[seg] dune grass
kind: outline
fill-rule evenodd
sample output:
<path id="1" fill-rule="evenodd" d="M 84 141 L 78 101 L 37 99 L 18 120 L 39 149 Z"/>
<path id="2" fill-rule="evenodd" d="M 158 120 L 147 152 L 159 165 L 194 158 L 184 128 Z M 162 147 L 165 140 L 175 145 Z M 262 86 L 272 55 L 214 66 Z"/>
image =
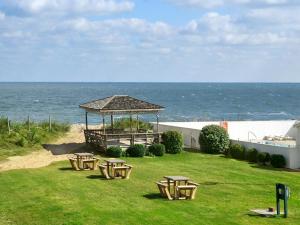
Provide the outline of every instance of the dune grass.
<path id="1" fill-rule="evenodd" d="M 8 122 L 6 118 L 0 118 L 0 161 L 10 156 L 23 155 L 29 152 L 36 150 L 41 149 L 41 145 L 52 140 L 61 136 L 69 130 L 70 126 L 64 123 L 52 122 L 51 127 L 51 131 L 48 122 L 34 122 L 32 121 L 28 123 L 28 121 L 20 122 L 10 122 L 10 130 L 8 126 Z"/>
<path id="2" fill-rule="evenodd" d="M 101 179 L 99 171 L 72 171 L 68 161 L 56 163 L 44 168 L 9 171 L 0 173 L 0 217 L 1 225 L 10 224 L 35 225 L 58 224 L 74 224 L 78 225 L 101 224 L 131 224 L 215 224 L 299 224 L 300 218 L 300 173 L 266 168 L 259 168 L 254 164 L 227 158 L 217 155 L 209 155 L 198 153 L 183 152 L 178 155 L 169 155 L 153 158 L 125 158 L 125 160 L 134 166 L 130 180 L 107 180 Z M 195 201 L 170 201 L 160 198 L 157 187 L 154 182 L 160 180 L 165 175 L 185 175 L 200 184 Z M 281 182 L 289 185 L 292 193 L 289 203 L 289 218 L 264 218 L 248 215 L 249 209 L 258 208 L 275 207 L 275 182 Z"/>

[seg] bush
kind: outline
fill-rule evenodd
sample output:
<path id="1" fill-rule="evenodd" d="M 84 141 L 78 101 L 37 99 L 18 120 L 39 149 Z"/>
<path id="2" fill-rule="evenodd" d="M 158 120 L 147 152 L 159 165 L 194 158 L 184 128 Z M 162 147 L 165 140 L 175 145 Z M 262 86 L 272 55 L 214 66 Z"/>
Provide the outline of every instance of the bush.
<path id="1" fill-rule="evenodd" d="M 163 156 L 165 152 L 165 146 L 162 144 L 154 144 L 150 146 L 149 147 L 148 149 L 149 153 L 150 153 L 156 156 Z"/>
<path id="2" fill-rule="evenodd" d="M 209 125 L 204 127 L 203 127 L 200 133 L 199 138 L 199 142 L 201 149 L 202 150 L 207 153 L 213 154 L 222 152 L 226 152 L 229 148 L 230 142 L 229 137 L 227 131 L 223 128 L 217 125 Z"/>
<path id="3" fill-rule="evenodd" d="M 179 132 L 175 131 L 167 131 L 162 134 L 162 143 L 164 144 L 166 152 L 169 153 L 174 154 L 179 153 L 182 151 L 183 145 L 183 138 L 181 134 Z"/>
<path id="4" fill-rule="evenodd" d="M 17 140 L 15 144 L 18 146 L 23 147 L 27 146 L 28 145 L 28 141 L 23 137 L 21 137 L 21 138 Z"/>
<path id="5" fill-rule="evenodd" d="M 113 157 L 118 158 L 122 156 L 122 151 L 121 147 L 113 146 L 111 147 L 109 147 L 106 152 L 106 155 L 110 157 Z"/>
<path id="6" fill-rule="evenodd" d="M 271 155 L 271 165 L 276 168 L 284 168 L 286 164 L 286 160 L 285 160 L 284 156 L 283 156 L 279 154 L 273 154 L 275 155 Z"/>
<path id="7" fill-rule="evenodd" d="M 229 153 L 231 157 L 237 159 L 241 159 L 241 160 L 245 158 L 245 149 L 242 145 L 238 144 L 232 144 L 229 149 Z"/>
<path id="8" fill-rule="evenodd" d="M 146 150 L 144 145 L 140 144 L 136 144 L 134 145 L 129 147 L 126 151 L 127 155 L 131 157 L 143 157 L 145 154 L 145 150 Z"/>
<path id="9" fill-rule="evenodd" d="M 257 162 L 257 157 L 258 151 L 254 148 L 247 150 L 246 153 L 246 159 L 250 162 Z"/>
<path id="10" fill-rule="evenodd" d="M 259 152 L 257 155 L 257 162 L 258 162 L 264 165 L 269 162 L 270 162 L 270 154 L 265 152 Z"/>

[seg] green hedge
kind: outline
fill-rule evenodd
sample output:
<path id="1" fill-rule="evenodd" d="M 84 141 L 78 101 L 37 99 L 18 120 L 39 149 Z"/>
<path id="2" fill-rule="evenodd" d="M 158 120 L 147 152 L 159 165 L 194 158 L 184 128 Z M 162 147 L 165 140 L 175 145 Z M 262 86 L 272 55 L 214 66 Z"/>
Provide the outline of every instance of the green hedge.
<path id="1" fill-rule="evenodd" d="M 257 157 L 258 151 L 254 148 L 250 148 L 252 149 L 248 149 L 246 152 L 246 159 L 250 162 L 257 162 Z"/>
<path id="2" fill-rule="evenodd" d="M 136 144 L 132 146 L 131 146 L 126 150 L 126 154 L 131 157 L 143 157 L 145 154 L 146 149 L 144 145 L 140 144 Z"/>
<path id="3" fill-rule="evenodd" d="M 223 152 L 224 153 L 229 149 L 230 143 L 229 136 L 227 132 L 224 128 L 217 125 L 209 125 L 204 127 L 203 127 L 200 133 L 199 138 L 199 143 L 202 151 L 206 152 L 207 153 L 214 154 Z"/>
<path id="4" fill-rule="evenodd" d="M 257 162 L 264 165 L 270 162 L 270 158 L 271 158 L 270 154 L 265 152 L 259 152 L 257 155 Z"/>
<path id="5" fill-rule="evenodd" d="M 162 144 L 154 144 L 150 146 L 149 147 L 148 149 L 149 153 L 150 153 L 156 156 L 163 156 L 165 152 L 165 146 Z"/>
<path id="6" fill-rule="evenodd" d="M 242 160 L 245 159 L 245 149 L 242 145 L 238 144 L 232 144 L 229 149 L 229 155 L 233 158 Z"/>
<path id="7" fill-rule="evenodd" d="M 271 165 L 276 168 L 284 168 L 286 165 L 286 161 L 283 155 L 275 154 L 273 155 L 271 155 Z"/>
<path id="8" fill-rule="evenodd" d="M 162 134 L 162 143 L 164 144 L 166 152 L 169 153 L 174 154 L 179 153 L 182 151 L 183 145 L 183 138 L 181 134 L 179 132 L 175 131 L 167 131 Z"/>
<path id="9" fill-rule="evenodd" d="M 118 158 L 122 156 L 122 151 L 121 147 L 113 146 L 111 147 L 109 147 L 106 152 L 106 155 L 110 157 L 113 157 Z"/>

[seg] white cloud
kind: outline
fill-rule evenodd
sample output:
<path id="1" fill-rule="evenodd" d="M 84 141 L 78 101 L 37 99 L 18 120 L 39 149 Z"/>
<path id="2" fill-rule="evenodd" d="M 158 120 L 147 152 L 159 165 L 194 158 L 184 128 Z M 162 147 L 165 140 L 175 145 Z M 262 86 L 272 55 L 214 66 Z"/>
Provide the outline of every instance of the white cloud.
<path id="1" fill-rule="evenodd" d="M 277 8 L 273 7 L 268 7 L 270 8 L 263 8 L 253 9 L 248 12 L 247 15 L 250 18 L 260 20 L 262 24 L 262 22 L 279 23 L 279 24 L 290 23 L 298 23 L 300 22 L 300 18 L 299 16 L 300 12 L 300 8 L 298 7 Z"/>
<path id="2" fill-rule="evenodd" d="M 77 31 L 103 33 L 109 34 L 114 33 L 118 33 L 124 36 L 133 33 L 137 33 L 143 36 L 148 37 L 155 37 L 157 38 L 170 36 L 175 32 L 174 28 L 167 24 L 163 22 L 157 21 L 159 22 L 149 22 L 145 20 L 136 18 L 128 18 L 114 19 L 98 21 L 91 21 L 84 18 L 77 18 L 79 19 L 74 19 L 67 21 L 63 23 L 56 28 L 63 29 L 67 28 L 72 29 Z"/>
<path id="3" fill-rule="evenodd" d="M 211 8 L 218 7 L 226 5 L 254 5 L 252 6 L 259 5 L 278 5 L 291 4 L 295 4 L 300 3 L 296 1 L 298 0 L 169 0 L 169 2 L 179 5 L 183 6 L 187 6 L 205 8 Z"/>
<path id="4" fill-rule="evenodd" d="M 216 12 L 211 12 L 204 15 L 198 20 L 193 20 L 188 23 L 184 29 L 182 29 L 180 33 L 184 36 L 191 42 L 203 44 L 217 44 L 242 45 L 255 45 L 266 44 L 268 45 L 284 43 L 290 41 L 294 41 L 294 39 L 290 37 L 286 36 L 285 32 L 278 33 L 274 31 L 263 30 L 257 29 L 251 29 L 244 25 L 237 22 L 232 16 L 228 15 L 222 15 Z"/>
<path id="5" fill-rule="evenodd" d="M 4 13 L 0 11 L 0 20 L 4 20 L 5 18 L 5 14 Z"/>
<path id="6" fill-rule="evenodd" d="M 132 1 L 126 0 L 117 1 L 113 0 L 4 0 L 3 4 L 8 7 L 10 7 L 14 9 L 18 9 L 30 14 L 49 13 L 53 12 L 56 13 L 110 13 L 128 11 L 132 10 L 134 8 L 134 4 Z"/>

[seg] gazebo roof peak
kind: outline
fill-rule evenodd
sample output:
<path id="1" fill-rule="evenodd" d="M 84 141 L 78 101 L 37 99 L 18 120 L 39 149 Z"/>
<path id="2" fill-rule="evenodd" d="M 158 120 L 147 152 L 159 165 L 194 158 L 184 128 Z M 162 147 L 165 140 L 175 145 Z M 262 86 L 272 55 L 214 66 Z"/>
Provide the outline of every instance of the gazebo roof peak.
<path id="1" fill-rule="evenodd" d="M 80 105 L 80 108 L 82 108 L 89 112 L 91 112 L 103 114 L 122 114 L 129 113 L 156 113 L 164 109 L 164 107 L 142 100 L 126 95 L 115 95 L 104 98 L 85 103 Z"/>

